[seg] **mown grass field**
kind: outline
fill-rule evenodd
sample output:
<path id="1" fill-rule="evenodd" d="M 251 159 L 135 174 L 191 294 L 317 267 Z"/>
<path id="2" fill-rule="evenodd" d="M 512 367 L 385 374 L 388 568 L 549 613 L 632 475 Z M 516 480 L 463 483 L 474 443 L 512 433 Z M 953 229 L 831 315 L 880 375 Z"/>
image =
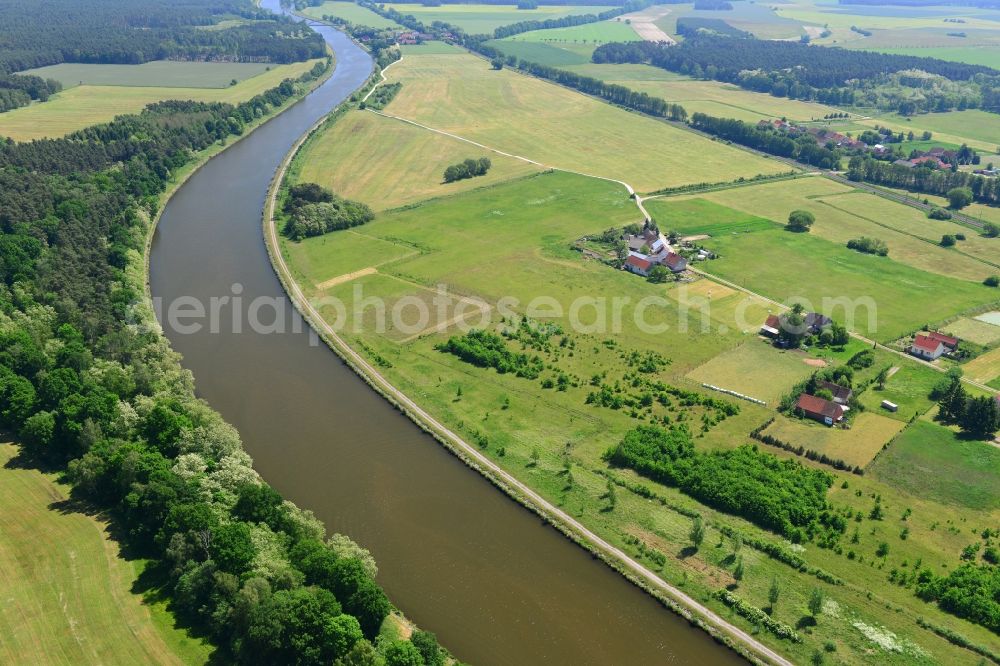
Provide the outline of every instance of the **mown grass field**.
<path id="1" fill-rule="evenodd" d="M 59 93 L 46 102 L 34 104 L 0 114 L 0 135 L 22 141 L 50 137 L 59 137 L 95 124 L 106 122 L 119 115 L 139 112 L 150 103 L 171 99 L 235 103 L 239 103 L 278 85 L 285 78 L 295 78 L 308 71 L 317 60 L 286 65 L 272 66 L 271 70 L 224 89 L 197 88 L 141 87 L 82 85 Z"/>
<path id="2" fill-rule="evenodd" d="M 0 586 L 3 590 L 3 602 L 0 606 L 0 662 L 7 664 L 69 665 L 86 664 L 208 664 L 211 648 L 172 626 L 172 618 L 161 606 L 148 606 L 131 589 L 138 577 L 139 563 L 123 560 L 116 543 L 108 537 L 106 523 L 89 515 L 68 498 L 68 488 L 46 474 L 16 464 L 17 448 L 11 443 L 0 444 L 0 501 L 5 509 L 0 514 Z"/>
<path id="3" fill-rule="evenodd" d="M 320 5 L 306 7 L 301 13 L 307 16 L 320 19 L 328 15 L 343 19 L 355 25 L 362 25 L 382 29 L 404 29 L 399 24 L 355 3 L 350 0 L 326 1 Z"/>
<path id="4" fill-rule="evenodd" d="M 717 356 L 690 372 L 686 377 L 700 383 L 706 383 L 732 390 L 766 401 L 769 405 L 774 406 L 793 385 L 810 376 L 817 369 L 805 362 L 809 357 L 803 352 L 778 350 L 764 341 L 754 338 L 734 349 Z M 768 377 L 766 382 L 760 381 L 763 373 Z"/>
<path id="5" fill-rule="evenodd" d="M 962 213 L 975 219 L 985 222 L 993 222 L 1000 225 L 1000 207 L 990 206 L 974 203 L 962 209 Z M 916 192 L 910 192 L 896 188 L 883 188 L 895 193 L 900 194 L 919 201 L 927 200 L 928 202 L 943 208 L 949 205 L 948 201 L 945 197 Z M 957 224 L 948 223 L 947 226 L 937 228 L 950 230 L 942 233 L 964 233 L 968 236 L 970 230 Z M 928 225 L 928 230 L 936 227 Z M 999 165 L 1000 160 L 996 160 Z"/>
<path id="6" fill-rule="evenodd" d="M 423 55 L 415 48 L 387 73 L 390 80 L 403 82 L 403 92 L 386 108 L 386 112 L 559 168 L 623 180 L 642 192 L 670 185 L 701 182 L 716 182 L 788 170 L 783 164 L 708 140 L 658 121 L 618 109 L 579 93 L 505 69 L 493 71 L 486 62 L 470 55 Z"/>
<path id="7" fill-rule="evenodd" d="M 946 60 L 986 66 L 995 68 L 1000 60 L 1000 44 L 992 46 L 976 45 L 965 45 L 966 40 L 951 38 L 953 42 L 960 44 L 955 46 L 919 46 L 884 48 L 877 48 L 880 52 L 895 54 L 937 58 Z"/>
<path id="8" fill-rule="evenodd" d="M 921 420 L 913 424 L 896 439 L 870 470 L 873 475 L 889 485 L 951 505 L 978 509 L 995 510 L 1000 506 L 1000 449 L 982 442 L 965 440 L 949 429 L 935 423 Z M 962 479 L 963 483 L 954 483 L 954 479 Z"/>
<path id="9" fill-rule="evenodd" d="M 228 88 L 233 80 L 240 82 L 262 74 L 276 66 L 265 63 L 238 63 L 171 61 L 152 61 L 143 64 L 131 65 L 64 63 L 25 71 L 24 74 L 60 81 L 65 89 L 80 85 L 185 88 Z"/>
<path id="10" fill-rule="evenodd" d="M 504 5 L 446 4 L 436 7 L 404 3 L 387 3 L 385 7 L 395 9 L 406 15 L 411 15 L 426 24 L 441 21 L 460 27 L 470 34 L 491 34 L 498 27 L 524 21 L 541 21 L 573 15 L 596 14 L 612 9 L 612 6 L 566 5 L 540 5 L 537 9 L 525 10 L 517 9 L 516 4 Z"/>
<path id="11" fill-rule="evenodd" d="M 793 446 L 800 446 L 835 459 L 840 459 L 853 466 L 866 467 L 882 448 L 905 427 L 904 423 L 880 414 L 868 411 L 856 416 L 849 430 L 830 427 L 811 420 L 779 416 L 772 425 L 765 430 L 765 434 L 770 435 Z"/>
<path id="12" fill-rule="evenodd" d="M 648 416 L 585 404 L 594 374 L 611 384 L 632 371 L 628 353 L 653 349 L 672 360 L 653 374 L 669 384 L 697 390 L 699 383 L 684 375 L 715 367 L 732 374 L 746 368 L 776 393 L 788 389 L 804 363 L 770 348 L 728 321 L 725 333 L 717 328 L 735 308 L 713 307 L 707 330 L 697 325 L 682 330 L 675 305 L 649 311 L 649 320 L 670 325 L 666 332 L 646 333 L 635 327 L 631 305 L 623 308 L 624 331 L 614 336 L 569 330 L 554 337 L 544 376 L 566 373 L 579 383 L 564 390 L 542 388 L 540 382 L 477 368 L 434 348 L 459 329 L 432 330 L 449 317 L 433 315 L 420 336 L 391 328 L 379 334 L 373 309 L 356 318 L 349 306 L 344 337 L 381 366 L 380 371 L 442 421 L 482 447 L 492 459 L 618 545 L 740 626 L 751 627 L 708 596 L 711 592 L 733 583 L 731 549 L 716 527 L 723 524 L 777 545 L 783 540 L 740 519 L 711 510 L 668 487 L 652 484 L 620 469 L 615 474 L 651 487 L 668 501 L 664 506 L 619 487 L 615 509 L 609 510 L 600 455 L 627 430 Z M 435 284 L 448 284 L 450 293 L 493 300 L 507 294 L 520 300 L 519 315 L 533 296 L 547 295 L 563 306 L 563 315 L 541 320 L 567 324 L 566 304 L 581 295 L 630 297 L 632 303 L 645 296 L 666 294 L 673 302 L 682 287 L 719 305 L 743 296 L 730 288 L 703 280 L 684 286 L 653 285 L 567 250 L 572 239 L 634 218 L 623 189 L 608 183 L 562 173 L 548 173 L 388 212 L 353 233 L 336 233 L 297 244 L 283 243 L 284 252 L 295 264 L 308 255 L 301 282 L 308 292 L 349 299 L 360 286 L 365 297 L 381 296 L 391 309 L 406 298 L 426 301 Z M 862 559 L 808 545 L 802 555 L 808 562 L 849 580 L 847 586 L 830 586 L 745 544 L 742 553 L 747 573 L 736 593 L 759 607 L 767 606 L 767 589 L 775 576 L 783 583 L 776 618 L 793 625 L 803 617 L 811 589 L 821 587 L 832 601 L 802 644 L 782 643 L 763 631 L 757 636 L 801 663 L 828 641 L 835 645 L 838 664 L 909 664 L 931 655 L 948 663 L 976 663 L 977 658 L 914 624 L 918 614 L 990 646 L 1000 644 L 990 633 L 917 601 L 912 591 L 889 584 L 870 589 L 903 561 L 921 558 L 931 566 L 954 566 L 968 538 L 929 526 L 950 519 L 952 510 L 869 478 L 838 473 L 830 496 L 835 505 L 867 513 L 877 493 L 891 515 L 883 522 L 862 520 L 860 542 L 849 547 Z M 827 450 L 864 463 L 905 423 L 873 413 L 846 435 L 868 433 L 865 440 L 836 439 Z M 773 410 L 741 402 L 741 413 L 715 426 L 695 441 L 703 448 L 731 447 L 747 441 L 746 433 L 773 414 Z M 378 272 L 320 291 L 313 285 L 362 268 L 371 256 L 398 257 L 378 267 Z M 685 551 L 692 520 L 670 507 L 694 508 L 706 519 L 705 544 L 694 554 Z M 879 647 L 857 628 L 857 623 L 894 633 L 894 648 Z M 913 507 L 908 541 L 898 539 L 903 508 Z M 881 539 L 892 541 L 892 554 L 884 563 L 873 555 Z M 640 553 L 627 536 L 664 555 L 662 563 Z M 999 512 L 969 512 L 975 523 L 988 524 Z M 688 417 L 692 428 L 699 428 L 696 408 Z M 572 466 L 572 484 L 567 479 L 564 460 Z M 675 419 L 686 409 L 666 412 Z M 332 322 L 334 310 L 323 311 Z"/>
<path id="13" fill-rule="evenodd" d="M 887 381 L 884 389 L 879 389 L 877 385 L 872 385 L 859 396 L 859 401 L 868 410 L 907 423 L 916 415 L 926 413 L 935 403 L 928 397 L 934 387 L 945 378 L 943 374 L 928 367 L 911 363 L 902 363 L 893 358 L 892 364 L 899 368 Z M 881 408 L 881 404 L 885 399 L 898 405 L 898 412 L 890 412 Z M 884 361 L 879 368 L 887 367 Z"/>
<path id="14" fill-rule="evenodd" d="M 367 111 L 353 111 L 338 120 L 330 130 L 319 135 L 303 149 L 298 160 L 302 181 L 321 183 L 343 196 L 368 203 L 377 209 L 391 208 L 438 196 L 448 195 L 537 172 L 539 168 L 526 162 L 487 151 L 472 145 Z M 448 183 L 443 183 L 443 173 L 447 166 L 469 158 L 485 157 L 491 160 L 492 166 L 487 175 Z M 400 172 L 407 173 L 405 178 L 398 177 Z"/>
<path id="15" fill-rule="evenodd" d="M 812 212 L 817 218 L 809 234 L 844 247 L 849 240 L 863 236 L 881 239 L 890 247 L 885 263 L 897 262 L 919 270 L 978 283 L 998 271 L 996 264 L 1000 258 L 1000 240 L 986 238 L 955 223 L 931 220 L 920 210 L 865 193 L 824 178 L 811 177 L 721 190 L 691 196 L 727 208 L 692 216 L 703 223 L 702 231 L 690 231 L 684 220 L 691 215 L 691 205 L 682 196 L 651 200 L 649 210 L 670 229 L 677 218 L 682 224 L 682 233 L 712 233 L 708 228 L 713 224 L 719 225 L 715 235 L 764 228 L 758 218 L 770 219 L 777 225 L 784 225 L 790 211 L 800 209 Z M 954 248 L 939 247 L 942 234 L 964 233 L 968 237 Z M 749 225 L 746 216 L 755 216 L 758 221 Z"/>

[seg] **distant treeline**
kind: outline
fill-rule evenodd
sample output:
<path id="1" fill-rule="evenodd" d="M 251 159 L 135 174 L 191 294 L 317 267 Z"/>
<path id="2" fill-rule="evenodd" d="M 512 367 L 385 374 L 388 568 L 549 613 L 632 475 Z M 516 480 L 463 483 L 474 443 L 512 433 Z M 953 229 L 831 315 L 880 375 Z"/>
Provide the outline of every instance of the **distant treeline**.
<path id="1" fill-rule="evenodd" d="M 738 29 L 732 26 L 723 19 L 699 17 L 681 17 L 677 19 L 676 27 L 677 34 L 687 37 L 697 36 L 702 31 L 707 31 L 731 37 L 749 38 L 753 36 L 749 33 Z"/>
<path id="2" fill-rule="evenodd" d="M 701 113 L 695 113 L 691 119 L 691 126 L 699 130 L 739 144 L 777 156 L 789 158 L 824 169 L 839 169 L 840 156 L 838 152 L 819 145 L 811 135 L 805 135 L 794 139 L 783 132 L 770 128 L 762 128 L 757 125 L 734 119 L 720 118 Z"/>
<path id="3" fill-rule="evenodd" d="M 965 6 L 992 9 L 1000 8 L 1000 0 L 838 0 L 839 4 L 846 5 L 883 6 L 925 7 L 946 5 L 951 6 Z"/>
<path id="4" fill-rule="evenodd" d="M 210 4 L 200 0 L 94 0 L 83 3 L 76 0 L 47 0 L 43 3 L 0 0 L 0 75 L 63 62 L 135 64 L 160 59 L 212 60 L 288 63 L 324 56 L 325 49 L 321 36 L 304 26 L 256 8 L 250 0 L 214 0 Z M 207 29 L 226 17 L 235 16 L 256 21 L 223 29 Z"/>
<path id="5" fill-rule="evenodd" d="M 866 93 L 868 87 L 898 72 L 919 71 L 938 76 L 953 82 L 970 83 L 971 90 L 935 92 L 916 79 L 893 83 L 921 89 L 928 100 L 922 107 L 905 95 L 888 96 L 884 103 L 905 113 L 927 110 L 981 107 L 1000 110 L 1000 71 L 986 67 L 931 58 L 828 47 L 816 47 L 797 42 L 744 39 L 735 44 L 731 37 L 702 34 L 693 35 L 677 46 L 646 42 L 612 43 L 598 46 L 591 59 L 596 63 L 644 63 L 683 74 L 736 84 L 746 89 L 782 97 L 817 101 L 834 105 L 853 105 Z"/>
<path id="6" fill-rule="evenodd" d="M 1000 179 L 947 169 L 934 169 L 924 166 L 911 167 L 859 156 L 851 158 L 848 165 L 848 178 L 854 181 L 861 181 L 935 195 L 946 196 L 949 190 L 958 187 L 967 187 L 972 191 L 974 200 L 982 203 L 994 205 L 1000 204 Z"/>
<path id="7" fill-rule="evenodd" d="M 572 15 L 555 19 L 535 20 L 523 21 L 498 27 L 494 30 L 493 37 L 499 39 L 526 32 L 538 30 L 568 27 L 587 24 L 611 19 L 626 13 L 638 11 L 650 5 L 648 0 L 627 0 L 622 6 L 596 14 Z"/>

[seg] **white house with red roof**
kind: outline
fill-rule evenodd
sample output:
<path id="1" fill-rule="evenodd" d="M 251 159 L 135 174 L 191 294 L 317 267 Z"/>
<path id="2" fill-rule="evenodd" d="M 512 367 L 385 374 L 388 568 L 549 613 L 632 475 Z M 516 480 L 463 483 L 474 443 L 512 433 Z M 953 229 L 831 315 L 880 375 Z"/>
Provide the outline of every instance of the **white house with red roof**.
<path id="1" fill-rule="evenodd" d="M 641 276 L 647 277 L 650 271 L 655 264 L 650 258 L 645 255 L 635 252 L 630 252 L 624 263 L 624 269 Z"/>
<path id="2" fill-rule="evenodd" d="M 921 333 L 916 335 L 914 341 L 909 348 L 909 352 L 913 355 L 928 361 L 932 361 L 938 359 L 945 353 L 946 349 L 944 343 L 929 336 Z"/>

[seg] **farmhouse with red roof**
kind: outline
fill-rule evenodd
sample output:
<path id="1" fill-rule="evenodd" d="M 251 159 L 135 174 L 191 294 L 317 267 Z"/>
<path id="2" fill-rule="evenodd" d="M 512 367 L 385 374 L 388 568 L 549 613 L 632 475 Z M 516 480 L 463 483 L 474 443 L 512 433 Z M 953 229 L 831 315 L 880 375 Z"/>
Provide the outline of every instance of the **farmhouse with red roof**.
<path id="1" fill-rule="evenodd" d="M 909 352 L 913 355 L 928 361 L 932 361 L 937 359 L 945 353 L 946 347 L 940 340 L 936 340 L 924 334 L 918 334 L 915 338 L 913 344 L 909 347 Z"/>
<path id="2" fill-rule="evenodd" d="M 803 413 L 807 417 L 828 425 L 834 425 L 842 420 L 846 409 L 843 405 L 815 396 L 804 393 L 799 396 L 795 409 Z"/>

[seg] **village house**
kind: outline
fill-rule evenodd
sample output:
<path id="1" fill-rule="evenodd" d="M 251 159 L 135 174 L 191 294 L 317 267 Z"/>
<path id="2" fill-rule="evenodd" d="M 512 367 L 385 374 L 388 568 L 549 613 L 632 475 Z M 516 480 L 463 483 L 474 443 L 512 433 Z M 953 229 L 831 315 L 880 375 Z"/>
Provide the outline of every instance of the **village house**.
<path id="1" fill-rule="evenodd" d="M 684 271 L 687 267 L 687 259 L 679 254 L 669 251 L 660 263 L 674 273 L 679 273 Z"/>
<path id="2" fill-rule="evenodd" d="M 760 334 L 769 338 L 777 338 L 780 333 L 781 322 L 778 315 L 771 314 L 767 318 L 765 322 L 761 327 Z"/>
<path id="3" fill-rule="evenodd" d="M 650 271 L 654 264 L 648 257 L 636 252 L 630 252 L 624 263 L 624 269 L 641 276 L 648 277 Z"/>
<path id="4" fill-rule="evenodd" d="M 804 315 L 804 323 L 807 333 L 814 335 L 819 335 L 825 329 L 829 327 L 833 324 L 833 319 L 818 313 L 811 312 Z"/>
<path id="5" fill-rule="evenodd" d="M 910 164 L 914 166 L 924 166 L 931 165 L 939 169 L 945 169 L 949 168 L 949 165 L 942 161 L 939 157 L 932 155 L 923 155 L 910 160 Z"/>
<path id="6" fill-rule="evenodd" d="M 830 426 L 842 421 L 847 408 L 840 404 L 811 395 L 803 393 L 799 397 L 795 409 L 801 412 L 805 417 L 810 418 Z"/>
<path id="7" fill-rule="evenodd" d="M 853 394 L 852 389 L 824 380 L 817 381 L 817 389 L 824 389 L 830 391 L 834 402 L 841 405 L 847 405 Z"/>
<path id="8" fill-rule="evenodd" d="M 960 341 L 958 338 L 940 333 L 940 332 L 933 331 L 926 333 L 926 336 L 932 339 L 940 342 L 950 351 L 956 351 Z"/>
<path id="9" fill-rule="evenodd" d="M 940 341 L 923 334 L 918 334 L 909 348 L 909 352 L 913 355 L 928 361 L 932 361 L 937 359 L 945 353 L 946 349 L 945 345 Z"/>

